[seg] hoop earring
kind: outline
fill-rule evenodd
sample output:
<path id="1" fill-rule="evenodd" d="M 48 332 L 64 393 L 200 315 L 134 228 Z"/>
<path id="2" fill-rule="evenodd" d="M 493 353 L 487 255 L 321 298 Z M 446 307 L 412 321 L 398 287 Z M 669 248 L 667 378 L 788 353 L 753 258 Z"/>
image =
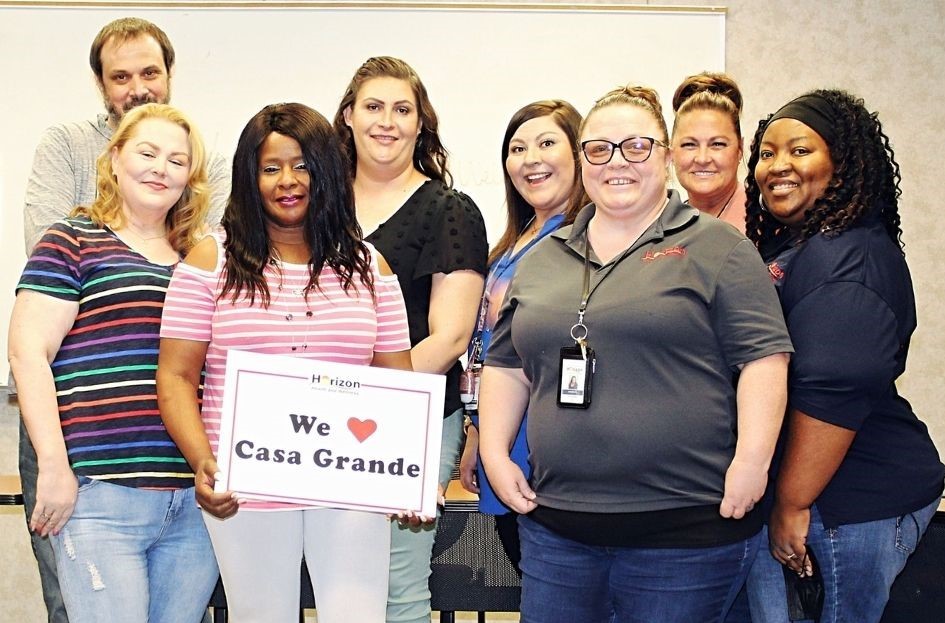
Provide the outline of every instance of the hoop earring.
<path id="1" fill-rule="evenodd" d="M 759 206 L 762 212 L 768 213 L 769 211 L 767 207 L 764 202 L 763 196 L 760 193 L 758 199 Z"/>

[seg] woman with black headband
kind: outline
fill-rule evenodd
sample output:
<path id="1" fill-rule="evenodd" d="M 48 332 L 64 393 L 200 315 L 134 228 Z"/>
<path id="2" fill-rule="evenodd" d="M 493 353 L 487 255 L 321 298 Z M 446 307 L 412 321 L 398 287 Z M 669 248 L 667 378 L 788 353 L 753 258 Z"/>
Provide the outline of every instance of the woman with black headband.
<path id="1" fill-rule="evenodd" d="M 768 529 L 771 556 L 758 556 L 748 584 L 754 623 L 789 620 L 783 566 L 803 578 L 819 572 L 825 591 L 820 622 L 852 621 L 867 623 L 881 619 L 890 587 L 929 524 L 942 494 L 944 469 L 926 428 L 896 391 L 895 381 L 904 371 L 910 338 L 916 326 L 914 295 L 900 240 L 899 167 L 876 114 L 868 112 L 861 100 L 839 90 L 814 91 L 788 103 L 758 127 L 751 149 L 747 190 L 748 236 L 757 244 L 776 283 L 795 352 L 790 364 L 788 412 L 782 437 Z"/>

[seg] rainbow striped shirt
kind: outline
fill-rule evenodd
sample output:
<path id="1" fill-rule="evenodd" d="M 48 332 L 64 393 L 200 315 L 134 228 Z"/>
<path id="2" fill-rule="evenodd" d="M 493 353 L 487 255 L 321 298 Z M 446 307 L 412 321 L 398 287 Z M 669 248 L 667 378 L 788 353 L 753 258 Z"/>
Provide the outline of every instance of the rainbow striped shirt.
<path id="1" fill-rule="evenodd" d="M 193 486 L 193 473 L 165 429 L 158 411 L 155 387 L 161 315 L 166 291 L 174 267 L 153 264 L 123 243 L 106 227 L 95 226 L 87 217 L 73 217 L 55 223 L 35 247 L 16 288 L 28 289 L 80 305 L 74 324 L 65 337 L 52 364 L 62 428 L 70 463 L 75 474 L 135 488 L 180 488 Z"/>

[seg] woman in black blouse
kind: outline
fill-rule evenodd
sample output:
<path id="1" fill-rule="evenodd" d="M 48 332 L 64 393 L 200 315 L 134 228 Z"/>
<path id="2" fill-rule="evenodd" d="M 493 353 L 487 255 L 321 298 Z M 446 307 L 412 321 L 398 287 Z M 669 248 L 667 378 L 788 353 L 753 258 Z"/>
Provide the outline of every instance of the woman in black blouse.
<path id="1" fill-rule="evenodd" d="M 366 238 L 384 255 L 399 279 L 407 307 L 413 370 L 447 375 L 445 412 L 439 481 L 445 488 L 460 450 L 462 434 L 462 409 L 457 386 L 461 368 L 458 362 L 471 337 L 486 272 L 487 244 L 484 224 L 478 208 L 468 196 L 451 188 L 452 179 L 447 167 L 447 153 L 438 136 L 438 120 L 420 78 L 406 62 L 392 57 L 370 57 L 355 73 L 340 103 L 333 122 L 351 159 L 357 216 Z M 432 523 L 419 526 L 392 523 L 391 566 L 387 621 L 430 622 L 430 596 L 428 582 L 435 527 Z"/>

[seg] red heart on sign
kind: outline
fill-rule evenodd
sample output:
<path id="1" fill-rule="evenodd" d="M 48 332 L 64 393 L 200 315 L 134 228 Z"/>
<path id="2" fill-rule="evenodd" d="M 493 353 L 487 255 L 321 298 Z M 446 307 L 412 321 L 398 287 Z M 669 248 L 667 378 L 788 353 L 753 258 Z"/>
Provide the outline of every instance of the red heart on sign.
<path id="1" fill-rule="evenodd" d="M 377 430 L 377 423 L 373 420 L 362 420 L 353 417 L 348 419 L 347 424 L 348 428 L 359 442 L 362 442 L 372 435 Z"/>

